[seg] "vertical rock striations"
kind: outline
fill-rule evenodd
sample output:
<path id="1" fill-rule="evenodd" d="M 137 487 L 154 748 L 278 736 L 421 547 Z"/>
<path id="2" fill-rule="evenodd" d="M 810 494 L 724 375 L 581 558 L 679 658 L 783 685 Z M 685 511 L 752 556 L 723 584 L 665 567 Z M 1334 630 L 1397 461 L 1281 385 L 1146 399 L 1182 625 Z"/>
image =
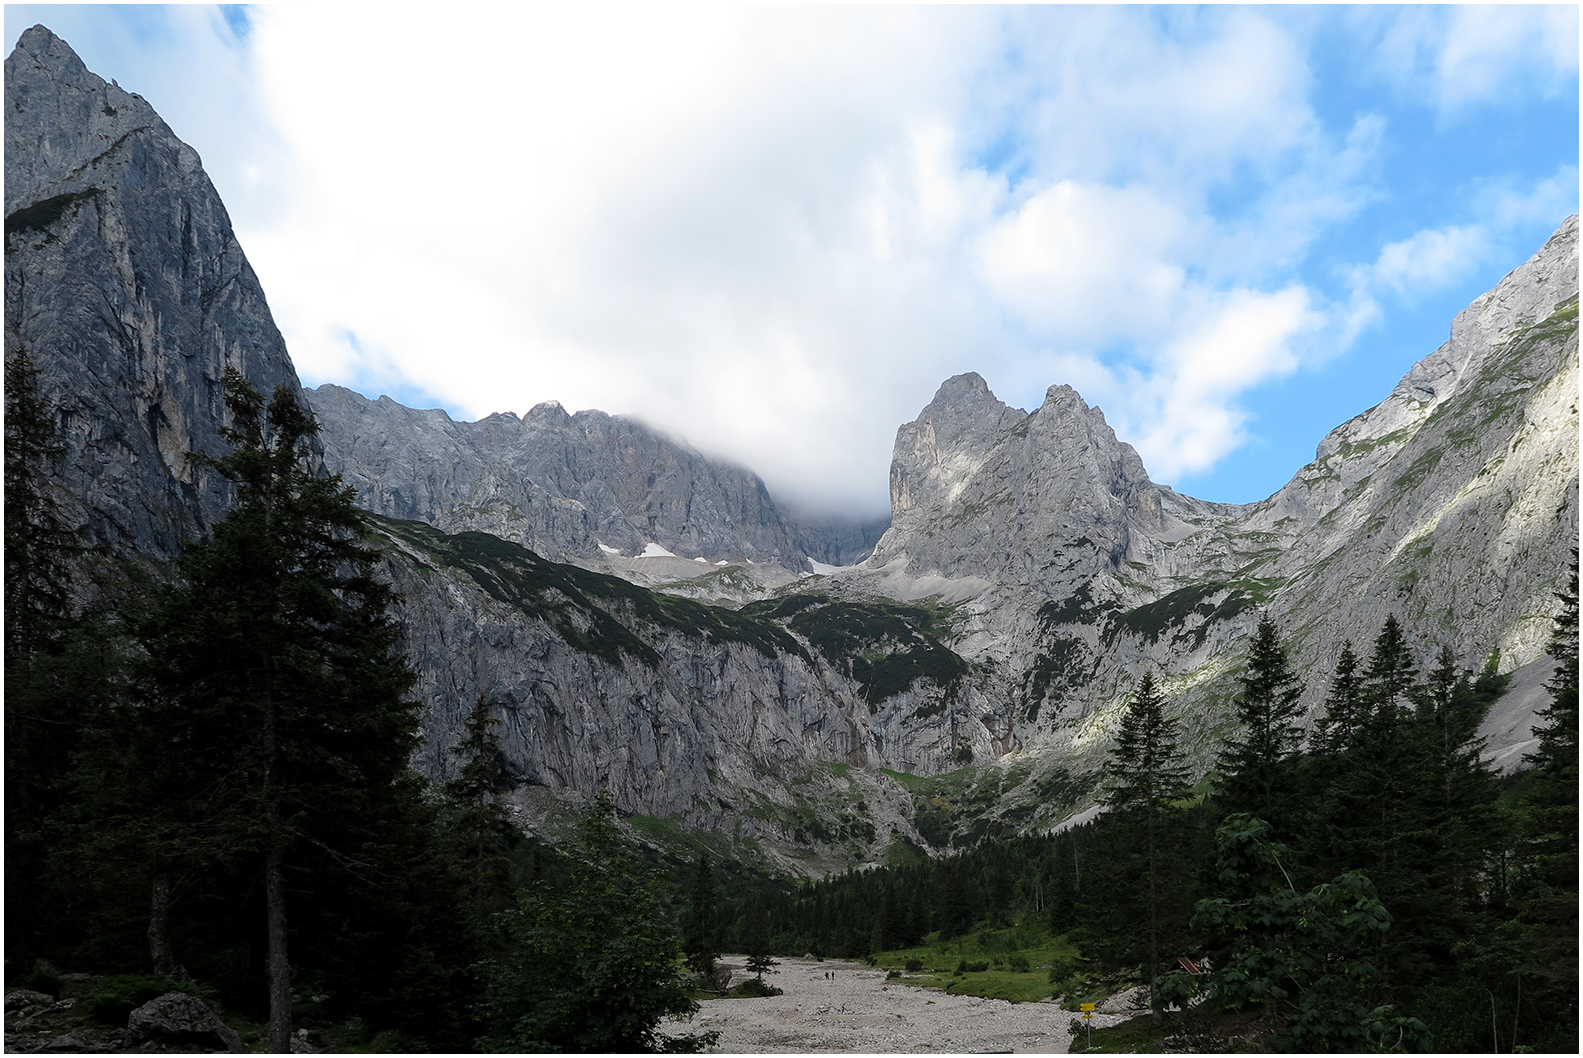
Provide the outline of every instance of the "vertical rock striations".
<path id="1" fill-rule="evenodd" d="M 224 482 L 187 462 L 186 452 L 218 452 L 224 369 L 234 366 L 266 393 L 281 384 L 296 388 L 297 378 L 259 285 L 232 232 L 227 213 L 193 150 L 179 140 L 144 100 L 91 74 L 66 44 L 42 26 L 26 31 L 5 64 L 6 350 L 25 349 L 37 367 L 43 396 L 58 408 L 65 454 L 61 482 L 76 502 L 69 514 L 104 544 L 169 556 L 225 511 L 231 496 Z"/>
<path id="2" fill-rule="evenodd" d="M 711 460 L 635 420 L 592 410 L 568 414 L 557 401 L 538 404 L 522 417 L 501 412 L 476 422 L 455 422 L 443 410 L 416 411 L 385 398 L 373 402 L 348 389 L 327 384 L 306 394 L 322 425 L 327 467 L 359 490 L 360 503 L 381 514 L 425 521 L 450 531 L 478 528 L 559 558 L 598 557 L 606 547 L 634 557 L 652 542 L 683 558 L 776 564 L 799 571 L 807 568 L 794 526 L 779 509 L 757 476 L 741 468 Z"/>

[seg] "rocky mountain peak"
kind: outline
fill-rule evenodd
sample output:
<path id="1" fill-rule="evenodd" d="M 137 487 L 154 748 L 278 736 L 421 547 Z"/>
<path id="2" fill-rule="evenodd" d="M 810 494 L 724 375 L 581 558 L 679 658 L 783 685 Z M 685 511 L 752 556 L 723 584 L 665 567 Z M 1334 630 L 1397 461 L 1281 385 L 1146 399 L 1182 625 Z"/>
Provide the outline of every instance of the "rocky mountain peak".
<path id="1" fill-rule="evenodd" d="M 25 167 L 8 167 L 5 183 L 7 215 L 50 194 L 84 190 L 93 186 L 91 171 L 123 153 L 128 138 L 146 130 L 167 141 L 189 172 L 200 165 L 196 152 L 178 140 L 145 100 L 91 73 L 67 43 L 42 25 L 26 30 L 6 65 L 6 98 L 9 105 L 5 127 L 6 153 L 26 154 L 30 163 Z M 56 120 L 35 120 L 45 114 Z"/>
<path id="2" fill-rule="evenodd" d="M 28 30 L 5 63 L 6 348 L 27 350 L 38 366 L 41 394 L 60 411 L 63 486 L 76 500 L 68 515 L 103 542 L 148 553 L 172 554 L 220 516 L 229 504 L 229 485 L 188 460 L 186 453 L 223 451 L 217 430 L 224 414 L 221 378 L 234 367 L 264 393 L 298 381 L 260 287 L 233 234 L 227 213 L 193 150 L 179 140 L 145 101 L 90 73 L 66 43 L 42 26 Z"/>
<path id="3" fill-rule="evenodd" d="M 526 423 L 553 429 L 564 429 L 572 426 L 573 418 L 565 409 L 559 401 L 549 400 L 534 405 L 523 418 Z"/>
<path id="4" fill-rule="evenodd" d="M 894 449 L 891 471 L 892 519 L 901 518 L 910 508 L 931 506 L 943 500 L 949 502 L 976 472 L 995 437 L 1027 417 L 1021 410 L 1010 408 L 996 398 L 980 375 L 971 372 L 948 378 L 914 421 L 899 428 Z"/>
<path id="5" fill-rule="evenodd" d="M 1053 560 L 1043 546 L 1030 547 L 1025 539 L 1031 533 L 1047 538 L 1058 529 L 1101 553 L 1099 562 L 1119 562 L 1128 549 L 1130 528 L 1152 531 L 1162 526 L 1161 498 L 1133 447 L 1118 440 L 1099 409 L 1089 407 L 1073 387 L 1059 384 L 1049 387 L 1044 403 L 1031 415 L 1009 407 L 996 398 L 978 374 L 967 374 L 948 379 L 915 421 L 899 428 L 892 462 L 892 528 L 877 548 L 870 565 L 883 565 L 905 556 L 913 574 L 930 571 L 954 577 L 1005 578 L 1009 562 L 1017 579 L 1041 580 Z"/>

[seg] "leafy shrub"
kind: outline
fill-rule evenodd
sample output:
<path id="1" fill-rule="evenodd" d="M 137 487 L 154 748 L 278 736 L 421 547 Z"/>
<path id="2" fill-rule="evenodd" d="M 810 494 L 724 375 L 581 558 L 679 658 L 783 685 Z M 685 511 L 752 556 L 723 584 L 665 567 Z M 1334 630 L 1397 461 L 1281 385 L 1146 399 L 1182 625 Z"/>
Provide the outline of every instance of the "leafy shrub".
<path id="1" fill-rule="evenodd" d="M 782 989 L 768 984 L 755 977 L 744 981 L 732 989 L 732 994 L 743 997 L 768 997 L 784 994 Z"/>
<path id="2" fill-rule="evenodd" d="M 432 1049 L 425 1041 L 412 1037 L 398 1029 L 388 1029 L 374 1033 L 362 1019 L 353 1017 L 335 1045 L 337 1053 L 362 1054 L 432 1053 Z"/>
<path id="3" fill-rule="evenodd" d="M 894 969 L 890 969 L 887 973 L 886 980 L 893 980 L 898 979 L 902 976 L 901 971 Z"/>
<path id="4" fill-rule="evenodd" d="M 1029 973 L 1030 965 L 1027 957 L 1019 953 L 1010 956 L 1007 961 L 1008 965 L 1010 971 L 1016 973 Z"/>
<path id="5" fill-rule="evenodd" d="M 59 978 L 53 971 L 40 968 L 36 968 L 22 977 L 15 985 L 8 985 L 8 989 L 18 987 L 49 995 L 59 1000 L 61 991 L 61 982 Z"/>
<path id="6" fill-rule="evenodd" d="M 192 981 L 183 981 L 164 976 L 132 974 L 107 977 L 95 982 L 79 1001 L 82 1008 L 93 1018 L 104 1023 L 118 1026 L 125 1025 L 131 1012 L 138 1007 L 169 992 L 178 991 L 207 1001 L 215 998 L 215 991 L 212 987 Z"/>
<path id="7" fill-rule="evenodd" d="M 383 1053 L 387 1054 L 398 1053 L 431 1053 L 432 1049 L 424 1041 L 412 1037 L 397 1028 L 378 1032 L 370 1042 L 370 1053 Z"/>
<path id="8" fill-rule="evenodd" d="M 1076 968 L 1072 961 L 1063 957 L 1058 957 L 1052 960 L 1049 970 L 1049 983 L 1054 984 L 1060 984 L 1066 981 L 1075 974 Z"/>
<path id="9" fill-rule="evenodd" d="M 916 973 L 921 971 L 923 967 L 922 959 L 912 958 L 906 961 L 905 966 L 905 970 L 910 973 Z"/>

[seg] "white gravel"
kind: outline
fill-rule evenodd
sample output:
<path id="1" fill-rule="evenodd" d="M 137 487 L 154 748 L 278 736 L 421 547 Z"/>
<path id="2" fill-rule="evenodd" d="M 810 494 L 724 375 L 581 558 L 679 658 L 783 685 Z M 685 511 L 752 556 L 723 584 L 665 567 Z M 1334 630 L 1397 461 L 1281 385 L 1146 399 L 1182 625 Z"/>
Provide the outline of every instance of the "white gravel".
<path id="1" fill-rule="evenodd" d="M 850 962 L 783 959 L 778 972 L 764 977 L 786 994 L 767 998 L 706 1000 L 692 1022 L 666 1025 L 668 1032 L 716 1030 L 721 1034 L 713 1053 L 1066 1053 L 1070 1037 L 1067 1024 L 1080 1017 L 1049 1001 L 1015 1004 L 1006 1001 L 956 995 L 887 980 L 885 971 Z M 1123 1015 L 1095 1014 L 1094 1028 L 1124 1021 Z M 739 971 L 745 959 L 740 956 L 726 956 L 721 962 Z"/>

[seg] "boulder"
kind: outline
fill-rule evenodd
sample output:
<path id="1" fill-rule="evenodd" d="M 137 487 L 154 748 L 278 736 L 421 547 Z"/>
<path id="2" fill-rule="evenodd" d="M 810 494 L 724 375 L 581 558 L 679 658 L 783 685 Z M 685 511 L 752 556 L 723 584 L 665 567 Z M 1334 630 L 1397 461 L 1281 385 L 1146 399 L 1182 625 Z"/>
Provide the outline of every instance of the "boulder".
<path id="1" fill-rule="evenodd" d="M 224 1023 L 214 1011 L 199 998 L 180 992 L 169 992 L 132 1011 L 128 1023 L 129 1035 L 134 1039 L 186 1045 L 208 1051 L 221 1050 L 231 1053 L 244 1053 L 245 1049 L 236 1031 Z"/>
<path id="2" fill-rule="evenodd" d="M 50 1007 L 56 1003 L 55 998 L 47 994 L 27 989 L 16 989 L 5 994 L 5 1014 L 20 1014 Z"/>

